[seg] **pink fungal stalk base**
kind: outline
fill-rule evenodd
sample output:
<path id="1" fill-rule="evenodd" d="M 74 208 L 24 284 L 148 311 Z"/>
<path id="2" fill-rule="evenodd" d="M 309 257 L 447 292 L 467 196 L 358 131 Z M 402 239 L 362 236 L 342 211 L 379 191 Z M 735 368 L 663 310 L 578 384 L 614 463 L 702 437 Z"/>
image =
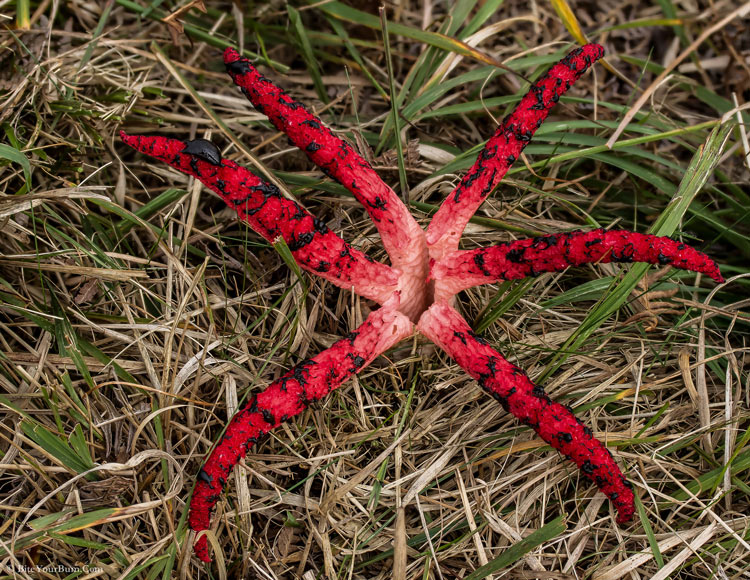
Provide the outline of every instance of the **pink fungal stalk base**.
<path id="1" fill-rule="evenodd" d="M 356 330 L 316 356 L 302 362 L 249 401 L 233 418 L 200 470 L 190 505 L 189 526 L 197 533 L 209 528 L 211 513 L 231 471 L 261 436 L 303 411 L 311 402 L 321 399 L 398 342 L 418 332 L 442 348 L 500 404 L 571 461 L 612 500 L 621 524 L 633 518 L 634 492 L 606 447 L 566 407 L 554 402 L 520 370 L 475 334 L 454 306 L 456 293 L 469 287 L 501 280 L 518 279 L 596 262 L 648 262 L 704 273 L 718 282 L 723 280 L 715 263 L 704 254 L 672 239 L 624 231 L 578 231 L 521 240 L 474 250 L 457 250 L 465 225 L 521 153 L 558 99 L 604 53 L 601 46 L 593 44 L 575 49 L 537 81 L 495 132 L 455 190 L 447 197 L 424 232 L 395 193 L 347 142 L 335 136 L 317 117 L 266 78 L 233 49 L 226 49 L 224 58 L 228 73 L 253 105 L 329 176 L 343 185 L 360 201 L 377 227 L 392 266 L 378 263 L 337 236 L 298 204 L 283 197 L 277 188 L 221 155 L 217 147 L 205 140 L 183 141 L 161 137 L 120 135 L 126 144 L 196 178 L 219 195 L 256 232 L 270 242 L 282 237 L 303 269 L 382 305 Z M 210 563 L 206 537 L 200 536 L 193 547 L 199 559 Z"/>

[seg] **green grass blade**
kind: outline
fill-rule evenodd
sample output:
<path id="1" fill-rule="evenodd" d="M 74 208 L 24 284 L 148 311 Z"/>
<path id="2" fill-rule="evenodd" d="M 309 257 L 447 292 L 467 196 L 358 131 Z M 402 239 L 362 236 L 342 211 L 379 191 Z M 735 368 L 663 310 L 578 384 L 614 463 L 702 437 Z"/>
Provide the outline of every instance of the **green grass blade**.
<path id="1" fill-rule="evenodd" d="M 43 449 L 51 456 L 62 466 L 72 469 L 78 473 L 82 473 L 94 467 L 93 463 L 87 451 L 84 456 L 80 456 L 71 446 L 60 437 L 56 435 L 40 424 L 31 422 L 24 419 L 21 423 L 21 428 L 25 435 Z M 95 472 L 87 475 L 87 479 L 93 480 L 98 478 Z"/>
<path id="2" fill-rule="evenodd" d="M 291 30 L 295 38 L 300 49 L 300 52 L 307 66 L 308 72 L 313 80 L 314 86 L 319 97 L 325 104 L 329 102 L 328 96 L 323 82 L 317 60 L 315 56 L 306 30 L 299 13 L 296 9 L 287 4 L 287 11 L 291 25 Z"/>
<path id="3" fill-rule="evenodd" d="M 500 8 L 504 2 L 504 0 L 487 0 L 482 3 L 471 20 L 463 30 L 459 33 L 459 38 L 465 38 L 477 32 Z"/>
<path id="4" fill-rule="evenodd" d="M 445 30 L 445 35 L 453 36 L 457 33 L 466 19 L 474 9 L 477 3 L 477 0 L 456 0 L 453 5 L 448 16 L 446 18 L 447 22 L 447 26 Z"/>
<path id="5" fill-rule="evenodd" d="M 286 243 L 283 238 L 279 237 L 271 244 L 285 263 L 294 273 L 297 278 L 302 285 L 303 289 L 307 289 L 304 275 L 301 269 L 297 263 L 289 247 Z"/>
<path id="6" fill-rule="evenodd" d="M 506 550 L 499 556 L 473 572 L 464 578 L 464 580 L 480 580 L 508 567 L 517 562 L 532 550 L 562 534 L 566 528 L 564 518 L 560 516 L 532 533 Z"/>
<path id="7" fill-rule="evenodd" d="M 407 204 L 408 202 L 408 185 L 405 168 L 403 147 L 400 124 L 400 113 L 398 107 L 398 99 L 395 97 L 396 93 L 390 46 L 390 42 L 385 8 L 381 6 L 380 11 L 382 30 L 384 50 L 389 83 L 389 89 L 391 97 L 391 116 L 394 129 L 394 137 L 396 144 L 397 156 L 401 194 Z"/>
<path id="8" fill-rule="evenodd" d="M 11 162 L 21 165 L 23 170 L 26 183 L 26 190 L 30 192 L 31 186 L 31 166 L 27 157 L 19 150 L 5 144 L 0 143 L 0 158 L 5 159 Z"/>
<path id="9" fill-rule="evenodd" d="M 142 225 L 163 210 L 175 204 L 187 194 L 187 190 L 176 188 L 169 188 L 156 197 L 150 200 L 132 213 L 128 212 L 123 217 L 115 226 L 117 232 L 121 237 L 128 233 L 133 227 Z"/>
<path id="10" fill-rule="evenodd" d="M 472 58 L 480 62 L 496 64 L 490 57 L 458 40 L 444 34 L 427 31 L 399 23 L 388 21 L 388 27 L 392 33 L 410 38 L 448 52 L 459 54 Z M 378 17 L 356 9 L 340 2 L 335 1 L 322 4 L 315 2 L 324 13 L 344 21 L 365 26 L 372 29 L 381 30 L 381 23 Z M 313 4 L 314 0 L 309 0 Z"/>
<path id="11" fill-rule="evenodd" d="M 350 55 L 359 66 L 362 73 L 366 76 L 373 86 L 384 99 L 389 99 L 388 94 L 370 71 L 359 51 L 352 41 L 341 22 L 330 16 L 326 15 L 326 18 L 336 34 L 340 37 Z"/>

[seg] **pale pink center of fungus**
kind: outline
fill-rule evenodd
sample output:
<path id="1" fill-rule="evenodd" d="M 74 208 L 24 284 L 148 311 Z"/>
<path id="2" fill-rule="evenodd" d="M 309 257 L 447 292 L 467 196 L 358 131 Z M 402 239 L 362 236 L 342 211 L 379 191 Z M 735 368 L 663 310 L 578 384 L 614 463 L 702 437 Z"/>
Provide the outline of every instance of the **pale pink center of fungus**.
<path id="1" fill-rule="evenodd" d="M 439 243 L 428 247 L 424 230 L 420 231 L 410 239 L 408 245 L 409 251 L 401 262 L 393 265 L 400 271 L 398 286 L 400 293 L 400 304 L 398 311 L 402 313 L 415 323 L 419 320 L 422 314 L 433 304 L 438 301 L 446 301 L 452 305 L 455 293 L 445 281 L 428 279 L 431 261 L 439 261 L 443 254 L 443 249 Z"/>

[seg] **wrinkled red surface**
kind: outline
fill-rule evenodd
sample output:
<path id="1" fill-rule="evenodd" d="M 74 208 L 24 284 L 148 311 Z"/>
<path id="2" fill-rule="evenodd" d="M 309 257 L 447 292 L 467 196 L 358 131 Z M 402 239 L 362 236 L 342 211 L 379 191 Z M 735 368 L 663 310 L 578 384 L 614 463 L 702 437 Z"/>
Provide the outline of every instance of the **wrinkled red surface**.
<path id="1" fill-rule="evenodd" d="M 476 161 L 453 191 L 443 202 L 427 228 L 427 240 L 430 257 L 437 260 L 447 253 L 457 249 L 459 240 L 468 221 L 517 159 L 556 102 L 585 71 L 597 60 L 603 56 L 603 48 L 595 44 L 589 44 L 572 51 L 537 81 L 514 109 L 504 120 L 478 156 Z"/>
<path id="2" fill-rule="evenodd" d="M 367 365 L 380 354 L 413 332 L 412 323 L 397 310 L 398 299 L 393 300 L 372 314 L 357 330 L 311 359 L 302 362 L 251 400 L 233 416 L 221 440 L 208 457 L 199 475 L 190 505 L 189 524 L 194 531 L 209 529 L 211 510 L 216 503 L 233 467 L 242 459 L 261 436 L 303 411 L 312 402 L 321 399 Z M 202 537 L 195 543 L 195 553 L 203 561 L 210 562 L 206 538 Z"/>
<path id="3" fill-rule="evenodd" d="M 490 247 L 450 253 L 432 266 L 430 277 L 440 281 L 439 287 L 451 296 L 460 291 L 473 286 L 505 280 L 526 278 L 546 272 L 558 272 L 570 267 L 593 263 L 622 262 L 644 262 L 652 264 L 669 265 L 681 269 L 704 273 L 718 282 L 724 282 L 716 263 L 704 254 L 685 244 L 669 238 L 618 230 L 608 231 L 598 229 L 587 232 L 577 231 L 519 240 Z"/>
<path id="4" fill-rule="evenodd" d="M 211 511 L 232 468 L 261 435 L 302 411 L 308 403 L 324 396 L 388 348 L 414 331 L 410 319 L 418 322 L 418 329 L 450 354 L 457 362 L 509 411 L 572 461 L 609 496 L 618 511 L 618 522 L 628 521 L 634 510 L 632 490 L 606 448 L 566 408 L 554 402 L 521 371 L 474 334 L 450 304 L 456 292 L 473 285 L 523 277 L 599 261 L 643 261 L 703 272 L 721 282 L 717 266 L 702 253 L 672 240 L 630 232 L 574 232 L 512 242 L 485 249 L 456 252 L 457 243 L 468 220 L 512 164 L 559 97 L 604 51 L 599 45 L 587 45 L 575 50 L 542 77 L 501 125 L 454 192 L 444 202 L 424 235 L 401 201 L 349 144 L 337 137 L 301 105 L 268 80 L 230 48 L 224 53 L 227 70 L 253 104 L 329 175 L 353 192 L 376 224 L 395 269 L 374 262 L 336 236 L 295 203 L 284 198 L 278 190 L 230 160 L 222 159 L 217 148 L 205 140 L 185 142 L 159 137 L 122 136 L 126 143 L 197 178 L 220 195 L 253 229 L 268 240 L 283 237 L 304 269 L 383 304 L 358 330 L 310 360 L 303 362 L 272 384 L 236 414 L 200 472 L 190 508 L 189 525 L 198 532 L 209 527 Z M 196 552 L 203 561 L 209 561 L 205 537 L 196 543 Z M 426 282 L 430 263 L 432 282 Z"/>
<path id="5" fill-rule="evenodd" d="M 277 129 L 285 133 L 293 144 L 306 154 L 327 175 L 340 183 L 350 191 L 365 208 L 379 232 L 394 266 L 400 269 L 413 268 L 416 263 L 422 263 L 421 254 L 426 252 L 423 232 L 405 206 L 390 187 L 384 183 L 367 161 L 358 154 L 349 143 L 335 136 L 325 124 L 280 88 L 260 74 L 249 61 L 232 48 L 226 48 L 224 58 L 227 71 L 246 96 L 260 112 L 267 116 Z"/>
<path id="6" fill-rule="evenodd" d="M 443 302 L 433 304 L 423 315 L 418 324 L 419 331 L 442 348 L 472 377 L 509 412 L 532 429 L 544 440 L 577 465 L 585 476 L 594 482 L 611 500 L 618 511 L 618 522 L 625 522 L 631 519 L 634 511 L 634 499 L 632 489 L 615 462 L 611 454 L 573 414 L 571 410 L 551 400 L 541 387 L 534 385 L 522 370 L 509 362 L 484 341 L 476 336 L 466 322 L 454 309 Z"/>
<path id="7" fill-rule="evenodd" d="M 195 177 L 223 198 L 253 230 L 270 242 L 282 237 L 290 249 L 295 259 L 301 267 L 343 288 L 353 288 L 356 293 L 383 304 L 397 288 L 398 278 L 396 272 L 386 265 L 376 262 L 344 241 L 295 202 L 285 198 L 276 187 L 262 180 L 245 168 L 228 159 L 221 159 L 220 164 L 214 164 L 186 152 L 186 142 L 159 136 L 134 136 L 121 132 L 121 138 L 127 144 L 141 152 L 165 162 L 182 172 Z"/>

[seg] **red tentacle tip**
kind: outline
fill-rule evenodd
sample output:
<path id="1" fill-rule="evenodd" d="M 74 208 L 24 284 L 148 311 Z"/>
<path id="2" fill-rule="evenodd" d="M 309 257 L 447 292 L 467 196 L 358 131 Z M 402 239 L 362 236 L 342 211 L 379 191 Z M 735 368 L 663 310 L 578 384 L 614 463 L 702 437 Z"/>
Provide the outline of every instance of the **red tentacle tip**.
<path id="1" fill-rule="evenodd" d="M 120 139 L 126 144 L 132 147 L 134 147 L 134 143 L 136 139 L 136 137 L 131 135 L 129 135 L 123 130 L 122 129 L 119 133 Z"/>
<path id="2" fill-rule="evenodd" d="M 208 551 L 208 544 L 207 539 L 204 535 L 195 543 L 193 547 L 196 557 L 203 562 L 207 563 L 211 563 L 212 561 Z"/>
<path id="3" fill-rule="evenodd" d="M 626 524 L 632 520 L 635 509 L 633 504 L 626 506 L 620 506 L 616 519 L 617 525 L 622 525 Z"/>
<path id="4" fill-rule="evenodd" d="M 596 43 L 591 43 L 585 45 L 582 47 L 583 51 L 589 54 L 593 58 L 598 60 L 598 59 L 603 57 L 605 53 L 604 47 Z"/>
<path id="5" fill-rule="evenodd" d="M 231 47 L 227 47 L 224 52 L 223 58 L 225 64 L 230 64 L 237 61 L 241 59 L 242 57 L 238 51 Z"/>

